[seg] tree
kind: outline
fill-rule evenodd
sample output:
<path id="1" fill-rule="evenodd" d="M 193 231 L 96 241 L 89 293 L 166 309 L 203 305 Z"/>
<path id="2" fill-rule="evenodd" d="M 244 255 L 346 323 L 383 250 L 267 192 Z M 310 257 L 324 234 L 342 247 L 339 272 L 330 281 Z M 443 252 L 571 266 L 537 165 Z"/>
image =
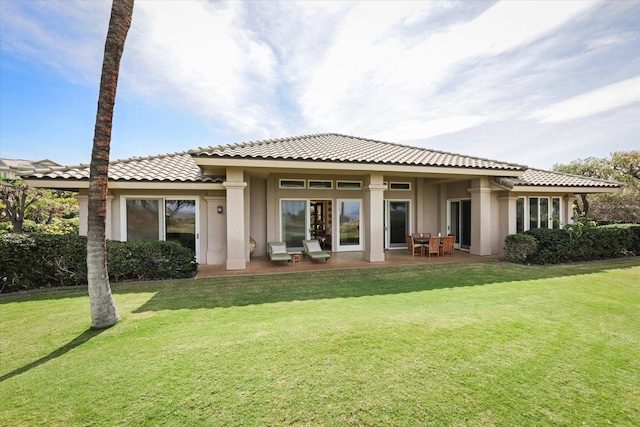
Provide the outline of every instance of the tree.
<path id="1" fill-rule="evenodd" d="M 576 160 L 566 165 L 559 164 L 553 165 L 553 170 L 583 176 L 620 182 L 624 185 L 622 191 L 614 194 L 581 194 L 581 204 L 576 201 L 576 209 L 578 214 L 602 222 L 617 222 L 640 223 L 640 150 L 634 150 L 623 152 L 613 152 L 609 158 L 598 158 L 592 157 Z"/>
<path id="2" fill-rule="evenodd" d="M 13 180 L 6 180 L 0 181 L 0 198 L 4 204 L 4 210 L 8 219 L 11 221 L 14 233 L 23 233 L 23 224 L 27 210 L 34 203 L 42 196 L 42 192 L 38 190 L 32 190 L 20 180 L 15 179 Z"/>
<path id="3" fill-rule="evenodd" d="M 112 326 L 121 319 L 114 303 L 108 279 L 106 237 L 106 202 L 108 186 L 108 170 L 113 114 L 121 59 L 127 34 L 131 25 L 134 0 L 113 0 L 111 13 L 105 46 L 99 93 L 90 170 L 90 176 L 88 197 L 87 272 L 88 288 L 91 308 L 92 328 L 102 329 Z"/>

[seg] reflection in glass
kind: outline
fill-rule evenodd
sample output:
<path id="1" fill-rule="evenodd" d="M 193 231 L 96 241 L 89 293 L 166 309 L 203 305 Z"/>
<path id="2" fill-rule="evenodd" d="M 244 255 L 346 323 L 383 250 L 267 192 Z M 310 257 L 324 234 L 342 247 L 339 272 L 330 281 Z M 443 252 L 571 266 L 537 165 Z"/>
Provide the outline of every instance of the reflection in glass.
<path id="1" fill-rule="evenodd" d="M 159 199 L 127 199 L 126 204 L 127 226 L 127 241 L 159 240 Z"/>
<path id="2" fill-rule="evenodd" d="M 339 209 L 340 245 L 343 246 L 358 246 L 360 243 L 360 201 L 341 201 Z"/>

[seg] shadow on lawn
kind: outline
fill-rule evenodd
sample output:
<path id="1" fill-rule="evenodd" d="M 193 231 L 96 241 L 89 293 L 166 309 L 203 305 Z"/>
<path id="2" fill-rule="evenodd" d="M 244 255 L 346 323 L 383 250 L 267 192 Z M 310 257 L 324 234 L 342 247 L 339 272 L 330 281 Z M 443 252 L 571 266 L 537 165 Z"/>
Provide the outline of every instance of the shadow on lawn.
<path id="1" fill-rule="evenodd" d="M 8 373 L 0 377 L 0 383 L 15 376 L 22 374 L 47 362 L 55 359 L 78 347 L 87 342 L 104 331 L 104 329 L 100 330 L 92 329 L 90 328 L 61 347 L 47 355 L 29 364 Z"/>
<path id="2" fill-rule="evenodd" d="M 134 313 L 165 310 L 223 308 L 284 302 L 387 295 L 485 285 L 497 283 L 545 279 L 596 273 L 613 269 L 626 269 L 640 265 L 640 261 L 624 262 L 615 261 L 574 264 L 559 266 L 529 267 L 504 262 L 418 266 L 400 266 L 349 270 L 280 274 L 274 275 L 227 277 L 157 283 L 152 285 L 154 295 Z M 144 291 L 134 286 L 113 287 L 114 294 Z"/>

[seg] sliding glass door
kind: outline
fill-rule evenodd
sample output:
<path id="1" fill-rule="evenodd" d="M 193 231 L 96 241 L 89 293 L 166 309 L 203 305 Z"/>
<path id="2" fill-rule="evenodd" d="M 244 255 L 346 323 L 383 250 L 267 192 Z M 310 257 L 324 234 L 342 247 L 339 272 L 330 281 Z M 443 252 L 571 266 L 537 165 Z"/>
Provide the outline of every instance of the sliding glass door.
<path id="1" fill-rule="evenodd" d="M 281 200 L 281 232 L 282 240 L 286 243 L 288 250 L 301 250 L 303 247 L 302 241 L 308 238 L 309 222 L 309 200 Z"/>
<path id="2" fill-rule="evenodd" d="M 362 205 L 362 201 L 358 199 L 337 199 L 338 219 L 338 234 L 337 239 L 338 243 L 337 248 L 340 251 L 355 251 L 362 250 L 362 225 L 361 221 Z"/>
<path id="3" fill-rule="evenodd" d="M 455 246 L 457 249 L 470 250 L 471 222 L 471 199 L 464 199 L 462 200 L 451 200 L 448 204 L 448 234 L 452 234 L 456 237 L 455 242 Z"/>
<path id="4" fill-rule="evenodd" d="M 410 217 L 409 219 L 410 201 L 401 201 L 385 200 L 385 248 L 406 248 L 406 237 L 409 233 Z"/>

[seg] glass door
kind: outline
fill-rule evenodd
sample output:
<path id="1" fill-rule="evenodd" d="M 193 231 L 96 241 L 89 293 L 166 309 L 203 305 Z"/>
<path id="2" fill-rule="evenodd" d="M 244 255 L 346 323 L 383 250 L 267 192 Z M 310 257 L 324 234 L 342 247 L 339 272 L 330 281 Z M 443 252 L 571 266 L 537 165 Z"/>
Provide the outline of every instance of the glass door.
<path id="1" fill-rule="evenodd" d="M 362 230 L 361 223 L 362 201 L 358 199 L 337 199 L 338 228 L 338 235 L 336 239 L 338 243 L 337 248 L 338 251 L 355 251 L 362 250 Z"/>
<path id="2" fill-rule="evenodd" d="M 457 249 L 470 250 L 471 222 L 471 199 L 464 199 L 460 200 L 449 201 L 448 210 L 449 212 L 447 229 L 449 234 L 455 235 L 455 248 Z"/>
<path id="3" fill-rule="evenodd" d="M 308 215 L 309 204 L 309 200 L 281 200 L 281 233 L 282 239 L 286 244 L 288 250 L 302 250 L 303 246 L 302 241 L 308 238 L 307 236 L 309 213 Z"/>
<path id="4" fill-rule="evenodd" d="M 196 200 L 173 200 L 167 199 L 165 202 L 165 237 L 167 241 L 173 241 L 196 252 Z"/>
<path id="5" fill-rule="evenodd" d="M 395 201 L 389 200 L 385 202 L 385 249 L 394 248 L 406 248 L 406 237 L 409 233 L 409 226 L 410 222 L 409 215 L 409 201 Z"/>

